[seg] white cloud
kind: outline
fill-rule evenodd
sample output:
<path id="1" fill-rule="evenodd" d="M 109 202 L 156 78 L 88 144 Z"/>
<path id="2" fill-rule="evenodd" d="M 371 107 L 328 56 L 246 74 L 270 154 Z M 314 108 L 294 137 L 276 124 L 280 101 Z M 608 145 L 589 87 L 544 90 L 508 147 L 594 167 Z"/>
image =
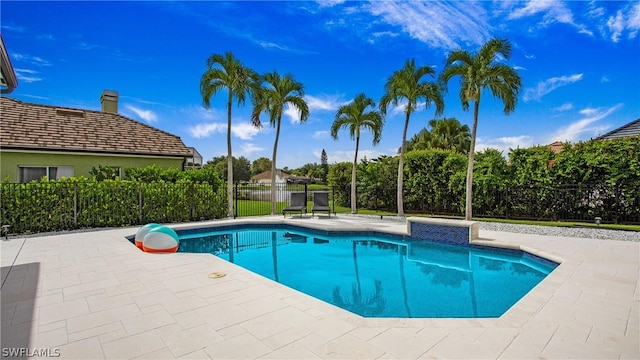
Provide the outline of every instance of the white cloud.
<path id="1" fill-rule="evenodd" d="M 317 2 L 320 7 L 332 7 L 341 4 L 342 4 L 347 0 L 318 0 Z"/>
<path id="2" fill-rule="evenodd" d="M 567 111 L 573 109 L 573 104 L 571 103 L 566 103 L 552 109 L 553 111 L 560 112 Z"/>
<path id="3" fill-rule="evenodd" d="M 239 138 L 243 140 L 250 140 L 261 131 L 250 123 L 248 122 L 242 122 L 240 123 L 232 123 L 232 127 L 231 130 L 232 134 Z M 226 130 L 226 125 L 225 128 Z"/>
<path id="4" fill-rule="evenodd" d="M 586 116 L 591 116 L 598 113 L 599 111 L 599 109 L 595 108 L 586 108 L 579 111 L 580 114 Z"/>
<path id="5" fill-rule="evenodd" d="M 498 150 L 498 151 L 502 152 L 503 156 L 508 156 L 509 150 L 517 148 L 526 148 L 530 147 L 534 144 L 534 140 L 531 136 L 527 135 L 522 135 L 518 136 L 514 136 L 493 138 L 486 138 L 478 137 L 476 144 L 476 151 L 482 151 L 489 148 Z"/>
<path id="6" fill-rule="evenodd" d="M 600 120 L 605 118 L 622 107 L 622 104 L 618 104 L 608 108 L 586 108 L 579 111 L 579 113 L 584 116 L 580 120 L 575 121 L 570 124 L 559 129 L 553 133 L 549 139 L 549 142 L 558 141 L 574 141 L 583 139 L 585 136 L 595 136 L 601 133 L 608 128 L 608 126 L 595 124 Z"/>
<path id="7" fill-rule="evenodd" d="M 543 81 L 539 82 L 535 88 L 529 88 L 525 90 L 524 97 L 524 101 L 536 100 L 538 101 L 545 95 L 551 92 L 560 87 L 568 85 L 576 82 L 581 80 L 584 74 L 580 73 L 581 74 L 566 75 L 558 77 L 553 77 Z"/>
<path id="8" fill-rule="evenodd" d="M 342 105 L 346 103 L 340 95 L 318 95 L 320 96 L 305 95 L 304 98 L 309 108 L 309 112 L 312 113 L 319 111 L 335 111 Z M 287 104 L 284 110 L 283 115 L 289 118 L 292 124 L 296 124 L 300 122 L 300 114 L 296 109 Z"/>
<path id="9" fill-rule="evenodd" d="M 14 71 L 18 80 L 22 82 L 29 83 L 37 82 L 42 80 L 42 78 L 33 75 L 39 74 L 38 73 L 38 72 L 33 70 L 27 69 L 21 69 L 15 68 Z"/>
<path id="10" fill-rule="evenodd" d="M 217 133 L 226 133 L 227 125 L 223 123 L 203 123 L 188 128 L 188 132 L 195 138 L 205 138 Z M 249 123 L 232 124 L 232 135 L 243 140 L 252 140 L 253 138 L 260 130 L 254 127 Z"/>
<path id="11" fill-rule="evenodd" d="M 594 34 L 582 24 L 576 23 L 572 13 L 565 3 L 558 0 L 530 0 L 525 3 L 524 7 L 519 7 L 513 10 L 508 14 L 507 19 L 514 20 L 526 17 L 539 16 L 543 17 L 542 18 L 538 26 L 545 27 L 555 23 L 562 23 L 571 25 L 577 28 L 579 32 L 592 36 Z M 514 2 L 515 6 L 522 4 L 522 2 Z"/>
<path id="12" fill-rule="evenodd" d="M 627 31 L 629 39 L 634 39 L 637 35 L 638 31 L 640 31 L 640 2 L 632 2 L 623 9 L 617 11 L 614 16 L 610 16 L 606 23 L 606 25 L 611 34 L 610 37 L 613 42 L 619 42 L 624 32 Z"/>
<path id="13" fill-rule="evenodd" d="M 628 13 L 627 22 L 627 27 L 630 31 L 629 38 L 634 39 L 637 35 L 638 31 L 640 31 L 640 2 L 632 2 L 630 6 L 631 7 Z"/>
<path id="14" fill-rule="evenodd" d="M 615 16 L 610 16 L 607 22 L 607 26 L 611 33 L 611 40 L 614 42 L 618 42 L 620 39 L 620 37 L 625 28 L 625 21 L 623 16 L 622 11 L 619 10 Z"/>
<path id="15" fill-rule="evenodd" d="M 28 54 L 14 53 L 12 51 L 11 55 L 16 61 L 21 62 L 26 62 L 39 66 L 50 66 L 51 64 L 50 62 L 42 58 L 37 56 L 27 55 Z"/>
<path id="16" fill-rule="evenodd" d="M 305 95 L 305 101 L 307 102 L 310 111 L 318 110 L 329 111 L 334 111 L 338 109 L 342 105 L 346 102 L 338 95 L 321 95 L 317 96 Z"/>
<path id="17" fill-rule="evenodd" d="M 377 38 L 382 37 L 395 37 L 399 36 L 399 34 L 395 32 L 387 31 L 383 31 L 379 32 L 373 32 L 371 35 Z"/>
<path id="18" fill-rule="evenodd" d="M 242 143 L 240 147 L 239 155 L 242 156 L 248 157 L 252 154 L 258 152 L 260 152 L 264 150 L 264 148 L 257 146 L 253 143 Z"/>
<path id="19" fill-rule="evenodd" d="M 293 51 L 292 49 L 286 46 L 277 44 L 272 42 L 260 40 L 256 40 L 255 42 L 262 47 L 266 49 L 272 49 L 281 50 L 286 52 Z"/>
<path id="20" fill-rule="evenodd" d="M 488 15 L 480 3 L 472 2 L 454 2 L 450 3 L 440 2 L 405 2 L 373 1 L 366 7 L 371 15 L 381 18 L 388 24 L 399 27 L 413 38 L 423 42 L 435 48 L 452 49 L 458 48 L 464 45 L 476 45 L 481 44 L 490 37 L 491 27 L 488 22 Z"/>
<path id="21" fill-rule="evenodd" d="M 328 131 L 317 131 L 312 135 L 313 139 L 315 139 L 322 140 L 331 138 L 330 137 L 330 132 Z"/>
<path id="22" fill-rule="evenodd" d="M 605 75 L 601 77 L 601 83 L 605 83 L 610 82 L 610 78 L 607 76 Z"/>
<path id="23" fill-rule="evenodd" d="M 328 163 L 330 164 L 342 162 L 347 162 L 352 163 L 354 159 L 355 151 L 355 147 L 354 150 L 339 150 L 327 151 L 327 155 Z M 397 148 L 391 152 L 386 152 L 378 150 L 372 149 L 359 149 L 358 154 L 358 162 L 359 162 L 366 157 L 369 160 L 377 158 L 382 155 L 396 155 Z M 314 154 L 319 160 L 321 155 L 321 150 L 315 150 Z"/>
<path id="24" fill-rule="evenodd" d="M 400 102 L 397 106 L 390 105 L 392 106 L 391 111 L 390 110 L 392 116 L 395 116 L 401 114 L 405 114 L 407 105 L 407 101 L 402 101 L 404 102 Z M 425 110 L 425 108 L 426 102 L 420 102 L 416 104 L 416 107 L 412 113 L 419 112 Z"/>
<path id="25" fill-rule="evenodd" d="M 127 104 L 126 103 L 125 108 L 131 111 L 136 114 L 139 118 L 143 119 L 145 122 L 149 123 L 153 123 L 157 121 L 158 119 L 157 115 L 152 111 L 150 110 L 146 110 L 136 107 L 132 105 Z"/>
<path id="26" fill-rule="evenodd" d="M 218 123 L 202 123 L 188 128 L 188 132 L 190 133 L 192 137 L 197 138 L 205 138 L 210 136 L 216 133 L 221 133 L 225 131 L 227 127 L 226 124 Z"/>
<path id="27" fill-rule="evenodd" d="M 286 106 L 283 112 L 283 115 L 289 118 L 292 124 L 296 124 L 300 123 L 300 114 L 297 109 L 291 106 L 287 105 Z"/>

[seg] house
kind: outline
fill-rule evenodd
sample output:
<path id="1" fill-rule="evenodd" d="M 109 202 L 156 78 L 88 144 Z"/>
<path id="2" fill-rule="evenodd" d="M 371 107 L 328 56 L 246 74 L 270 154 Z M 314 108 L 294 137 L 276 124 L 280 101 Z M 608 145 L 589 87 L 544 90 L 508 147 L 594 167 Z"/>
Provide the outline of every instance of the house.
<path id="1" fill-rule="evenodd" d="M 2 124 L 0 128 L 0 181 L 27 182 L 45 176 L 49 179 L 58 179 L 64 176 L 89 176 L 93 167 L 103 166 L 115 168 L 122 174 L 122 169 L 126 167 L 143 167 L 154 164 L 164 168 L 177 168 L 184 169 L 189 158 L 194 157 L 194 153 L 186 146 L 179 137 L 118 114 L 118 92 L 106 90 L 101 95 L 102 111 L 87 110 L 29 103 L 0 96 L 0 109 L 2 116 Z"/>
<path id="2" fill-rule="evenodd" d="M 256 175 L 251 178 L 251 182 L 262 184 L 271 184 L 271 176 L 272 174 L 270 170 Z M 282 172 L 282 170 L 276 170 L 275 183 L 278 184 L 286 183 L 287 179 L 291 177 L 291 175 L 286 173 Z"/>
<path id="3" fill-rule="evenodd" d="M 627 137 L 640 136 L 640 118 L 633 121 L 611 131 L 607 133 L 596 138 L 596 140 L 608 140 Z"/>
<path id="4" fill-rule="evenodd" d="M 0 35 L 0 93 L 5 94 L 9 94 L 16 88 L 18 84 L 17 80 L 16 75 L 13 68 L 1 34 Z"/>
<path id="5" fill-rule="evenodd" d="M 186 164 L 185 168 L 192 169 L 198 169 L 202 168 L 203 162 L 203 158 L 201 154 L 193 147 L 188 147 L 191 153 L 191 156 L 186 159 Z"/>
<path id="6" fill-rule="evenodd" d="M 560 141 L 556 141 L 552 143 L 547 145 L 548 148 L 552 150 L 555 154 L 558 154 L 563 151 L 564 143 L 563 143 Z"/>

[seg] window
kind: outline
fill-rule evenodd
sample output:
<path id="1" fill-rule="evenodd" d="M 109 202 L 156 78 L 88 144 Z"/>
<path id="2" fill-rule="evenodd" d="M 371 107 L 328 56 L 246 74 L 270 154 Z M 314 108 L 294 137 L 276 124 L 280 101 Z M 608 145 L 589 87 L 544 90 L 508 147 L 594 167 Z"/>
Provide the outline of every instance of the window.
<path id="1" fill-rule="evenodd" d="M 44 177 L 48 180 L 55 179 L 59 179 L 63 177 L 69 177 L 74 175 L 73 167 L 69 166 L 20 166 L 18 174 L 19 182 L 26 183 L 34 180 L 39 181 Z"/>

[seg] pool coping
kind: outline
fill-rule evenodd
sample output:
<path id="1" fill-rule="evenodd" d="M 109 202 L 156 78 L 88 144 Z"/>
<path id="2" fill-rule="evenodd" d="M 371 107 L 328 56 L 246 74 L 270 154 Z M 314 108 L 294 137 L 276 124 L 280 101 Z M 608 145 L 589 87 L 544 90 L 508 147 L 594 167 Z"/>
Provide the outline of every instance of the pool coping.
<path id="1" fill-rule="evenodd" d="M 11 271 L 3 288 L 3 334 L 19 333 L 25 312 L 31 312 L 33 323 L 30 346 L 57 344 L 64 354 L 85 354 L 89 345 L 98 347 L 96 357 L 166 356 L 180 357 L 180 347 L 196 341 L 183 316 L 206 323 L 200 326 L 211 334 L 210 342 L 188 354 L 194 357 L 256 358 L 260 357 L 341 358 L 416 358 L 423 357 L 504 358 L 545 357 L 638 358 L 638 306 L 640 299 L 638 283 L 638 243 L 483 231 L 473 243 L 517 249 L 559 260 L 560 265 L 542 282 L 499 318 L 459 319 L 424 319 L 364 318 L 296 291 L 206 254 L 144 254 L 123 238 L 136 232 L 134 228 L 3 241 L 3 267 L 40 263 L 39 280 L 31 310 L 24 310 L 30 299 L 11 302 L 13 294 L 17 297 L 33 272 Z M 199 227 L 214 224 L 283 223 L 312 228 L 375 231 L 406 234 L 406 224 L 372 220 L 296 218 L 267 217 L 260 218 L 171 225 L 175 228 Z M 173 323 L 128 336 L 128 318 L 135 311 L 138 324 L 150 321 L 144 311 L 162 314 Z M 85 321 L 100 319 L 107 310 L 115 318 L 112 324 L 75 332 Z M 115 298 L 126 297 L 129 304 L 103 311 L 93 309 L 96 303 Z M 162 302 L 162 296 L 182 296 L 188 307 L 178 314 L 171 313 L 172 303 Z M 217 283 L 201 277 L 204 269 L 224 269 L 228 275 Z M 241 287 L 226 295 L 208 296 L 232 284 Z M 230 314 L 219 313 L 213 318 L 198 316 L 221 306 Z M 141 301 L 151 297 L 160 302 L 149 310 L 141 306 Z M 60 275 L 82 281 L 76 284 L 57 284 Z M 141 269 L 133 278 L 121 277 L 127 267 Z M 157 349 L 130 343 L 151 338 Z M 264 321 L 284 314 L 286 326 Z M 78 315 L 78 304 L 89 304 L 89 313 Z M 246 312 L 266 312 L 246 320 Z M 292 321 L 303 317 L 310 320 L 297 325 Z M 181 345 L 171 340 L 174 335 L 183 339 Z M 246 306 L 257 301 L 271 306 Z M 219 315 L 230 323 L 220 327 Z M 262 352 L 237 354 L 241 349 Z M 108 296 L 117 288 L 121 295 Z M 61 321 L 46 322 L 53 317 Z"/>

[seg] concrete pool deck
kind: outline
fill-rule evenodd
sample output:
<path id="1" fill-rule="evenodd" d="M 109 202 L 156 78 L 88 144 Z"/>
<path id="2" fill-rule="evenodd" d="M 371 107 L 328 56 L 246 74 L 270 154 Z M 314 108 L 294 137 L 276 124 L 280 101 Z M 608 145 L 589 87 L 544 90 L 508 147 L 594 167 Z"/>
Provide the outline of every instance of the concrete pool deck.
<path id="1" fill-rule="evenodd" d="M 480 230 L 480 241 L 514 247 L 521 247 L 562 260 L 560 266 L 499 319 L 381 319 L 363 318 L 274 282 L 208 254 L 151 254 L 142 252 L 124 238 L 135 233 L 137 227 L 2 240 L 1 332 L 3 357 L 12 349 L 24 349 L 32 355 L 58 355 L 62 358 L 91 359 L 254 359 L 427 359 L 432 358 L 503 359 L 557 358 L 640 359 L 640 242 L 532 235 Z M 286 223 L 338 229 L 342 228 L 406 232 L 405 222 L 339 216 L 330 218 L 286 218 Z M 200 224 L 219 224 L 242 221 L 284 221 L 279 217 L 214 221 Z M 215 279 L 207 277 L 210 272 L 225 272 L 226 276 Z"/>

